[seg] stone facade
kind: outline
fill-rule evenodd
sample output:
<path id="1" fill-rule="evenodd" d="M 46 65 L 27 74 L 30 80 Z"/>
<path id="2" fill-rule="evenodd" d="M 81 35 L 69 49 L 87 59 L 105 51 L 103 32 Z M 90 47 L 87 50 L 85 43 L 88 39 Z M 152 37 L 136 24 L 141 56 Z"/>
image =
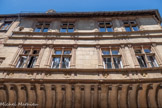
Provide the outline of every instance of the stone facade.
<path id="1" fill-rule="evenodd" d="M 162 36 L 161 18 L 158 11 L 159 10 L 145 10 L 143 11 L 104 12 L 58 13 L 25 13 L 6 15 L 0 15 L 0 86 L 0 103 L 13 103 L 18 105 L 16 107 L 26 107 L 17 104 L 22 103 L 35 104 L 39 108 L 85 108 L 105 108 L 109 107 L 114 108 L 120 107 L 121 108 L 154 107 L 162 107 Z M 65 51 L 70 51 L 70 53 L 65 54 Z M 6 106 L 0 104 L 1 108 Z M 26 105 L 29 107 L 36 107 L 34 106 Z"/>

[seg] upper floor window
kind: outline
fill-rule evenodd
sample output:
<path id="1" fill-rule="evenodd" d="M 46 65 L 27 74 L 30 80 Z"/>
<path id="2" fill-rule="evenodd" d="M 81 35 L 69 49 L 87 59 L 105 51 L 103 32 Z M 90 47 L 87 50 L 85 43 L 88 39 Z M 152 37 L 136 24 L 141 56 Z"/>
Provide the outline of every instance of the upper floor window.
<path id="1" fill-rule="evenodd" d="M 19 59 L 16 66 L 18 68 L 33 68 L 38 58 L 40 50 L 39 48 L 24 48 L 23 52 L 19 55 Z"/>
<path id="2" fill-rule="evenodd" d="M 112 22 L 99 22 L 98 25 L 99 27 L 99 31 L 102 32 L 113 32 L 113 27 Z"/>
<path id="3" fill-rule="evenodd" d="M 54 49 L 53 56 L 52 54 L 52 59 L 51 68 L 69 68 L 70 66 L 71 53 L 71 49 L 66 49 L 62 48 L 64 49 L 60 48 L 61 49 L 57 48 L 59 49 Z"/>
<path id="4" fill-rule="evenodd" d="M 139 31 L 138 26 L 136 22 L 137 21 L 123 21 L 125 29 L 127 32 L 135 31 Z"/>
<path id="5" fill-rule="evenodd" d="M 60 28 L 60 32 L 66 33 L 68 32 L 71 33 L 69 32 L 74 32 L 74 23 L 70 22 L 63 22 Z"/>
<path id="6" fill-rule="evenodd" d="M 34 28 L 34 32 L 48 32 L 49 26 L 50 26 L 50 22 L 38 22 L 36 25 L 35 30 Z"/>
<path id="7" fill-rule="evenodd" d="M 120 53 L 118 49 L 111 49 L 103 48 L 102 51 L 102 56 L 104 64 L 104 67 L 107 69 L 114 69 L 112 68 L 116 69 L 123 68 L 122 62 L 121 59 L 122 55 Z"/>
<path id="8" fill-rule="evenodd" d="M 0 30 L 8 30 L 11 25 L 12 21 L 6 21 L 1 25 Z"/>
<path id="9" fill-rule="evenodd" d="M 155 53 L 154 53 L 150 50 L 152 49 L 147 47 L 145 48 L 135 48 L 134 51 L 139 64 L 141 68 L 152 67 L 158 67 L 158 64 L 155 58 Z"/>

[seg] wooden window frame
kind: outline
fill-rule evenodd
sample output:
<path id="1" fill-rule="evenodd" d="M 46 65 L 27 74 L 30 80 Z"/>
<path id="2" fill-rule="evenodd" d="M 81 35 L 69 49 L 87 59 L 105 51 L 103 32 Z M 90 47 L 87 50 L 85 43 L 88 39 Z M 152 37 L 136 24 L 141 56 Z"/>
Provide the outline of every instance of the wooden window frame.
<path id="1" fill-rule="evenodd" d="M 102 60 L 103 60 L 103 65 L 105 69 L 119 69 L 123 68 L 123 66 L 122 54 L 119 48 L 101 48 Z M 122 65 L 118 68 L 115 68 L 114 62 L 113 58 L 115 57 L 119 57 L 121 62 L 122 62 L 122 64 L 119 65 Z M 104 62 L 104 58 L 111 58 L 112 68 L 107 68 Z M 109 55 L 105 55 L 102 53 L 104 50 L 107 51 L 111 52 L 110 53 Z M 112 54 L 113 49 L 114 50 L 117 50 L 118 52 L 118 54 Z"/>
<path id="2" fill-rule="evenodd" d="M 31 67 L 27 67 L 27 65 L 29 61 L 31 58 L 32 57 L 37 57 L 36 62 L 35 60 L 35 65 L 31 68 L 34 68 L 38 59 L 41 49 L 42 48 L 33 48 L 29 47 L 31 48 L 27 47 L 22 49 L 24 50 L 20 53 L 16 64 L 16 68 L 29 68 Z M 27 59 L 26 60 L 23 66 L 22 67 L 18 67 L 18 63 L 20 59 L 22 56 L 26 56 Z M 38 51 L 38 54 L 33 54 L 33 51 L 36 50 Z M 29 53 L 25 54 L 24 51 L 29 51 Z"/>
<path id="3" fill-rule="evenodd" d="M 152 68 L 151 64 L 150 63 L 147 57 L 147 56 L 151 56 L 154 57 L 155 60 L 157 65 L 157 66 L 154 66 L 154 67 L 159 67 L 159 64 L 155 56 L 155 52 L 153 52 L 151 46 L 140 46 L 138 47 L 136 46 L 136 47 L 133 47 L 134 50 L 134 54 L 135 54 L 136 58 L 137 59 L 137 56 L 143 56 L 146 64 L 146 67 L 142 67 L 140 66 L 139 61 L 138 63 L 141 68 Z M 150 50 L 150 53 L 146 53 L 144 50 L 146 49 L 149 49 Z M 135 50 L 140 50 L 141 51 L 141 53 L 135 53 Z M 137 61 L 138 61 L 138 60 Z"/>
<path id="4" fill-rule="evenodd" d="M 64 33 L 65 32 L 61 32 L 61 29 L 65 28 L 65 30 L 66 28 L 65 33 L 73 33 L 75 30 L 75 23 L 73 22 L 62 22 L 61 26 L 60 27 L 60 33 Z M 69 32 L 70 27 L 71 28 L 73 29 L 73 32 Z"/>
<path id="5" fill-rule="evenodd" d="M 113 30 L 111 32 L 113 32 L 114 32 L 114 29 L 112 21 L 99 21 L 98 24 L 99 29 L 98 27 L 99 31 L 100 32 L 101 32 L 100 29 L 101 27 L 105 29 L 104 33 L 105 32 L 110 32 L 110 31 L 107 30 L 108 26 L 109 27 Z M 106 23 L 111 23 L 109 25 Z M 100 24 L 103 23 L 103 25 Z"/>
<path id="6" fill-rule="evenodd" d="M 36 23 L 34 30 L 34 32 L 37 32 L 35 30 L 38 28 L 40 28 L 40 31 L 38 32 L 43 32 L 43 31 L 46 27 L 48 29 L 47 32 L 49 31 L 50 23 L 52 22 L 46 22 L 40 21 Z"/>
<path id="7" fill-rule="evenodd" d="M 139 28 L 136 20 L 125 20 L 124 19 L 123 24 L 125 28 L 127 27 L 131 27 L 130 28 L 131 31 L 129 32 L 136 31 L 133 29 L 134 26 L 138 28 L 137 32 L 138 30 L 139 32 Z M 136 22 L 134 24 L 130 23 L 132 22 Z M 128 24 L 125 23 L 126 21 L 127 23 Z M 125 30 L 126 32 L 126 28 Z M 130 31 L 127 31 L 128 32 Z"/>
<path id="8" fill-rule="evenodd" d="M 72 56 L 72 48 L 53 48 L 53 52 L 52 50 L 53 54 L 52 52 L 52 58 L 50 62 L 51 66 L 50 64 L 51 68 L 56 69 L 66 69 L 70 68 L 70 63 L 72 59 L 71 60 Z M 60 58 L 59 67 L 57 68 L 53 68 L 52 66 L 52 62 L 55 57 L 59 57 Z M 66 57 L 70 59 L 68 68 L 62 68 L 62 61 L 64 57 Z M 64 54 L 64 51 L 71 51 L 70 54 Z M 61 54 L 55 54 L 55 51 L 61 51 Z"/>
<path id="9" fill-rule="evenodd" d="M 9 30 L 10 27 L 11 27 L 12 21 L 4 21 L 4 23 L 0 26 L 0 29 L 1 31 Z M 5 26 L 5 24 L 10 24 L 5 27 L 5 28 L 3 28 Z M 2 28 L 3 28 L 3 29 Z"/>

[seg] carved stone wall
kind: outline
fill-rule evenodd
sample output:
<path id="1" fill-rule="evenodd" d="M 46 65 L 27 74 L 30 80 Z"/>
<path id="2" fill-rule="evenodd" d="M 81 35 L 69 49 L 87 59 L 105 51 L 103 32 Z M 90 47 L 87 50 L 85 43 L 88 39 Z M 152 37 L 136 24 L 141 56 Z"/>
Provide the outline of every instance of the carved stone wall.
<path id="1" fill-rule="evenodd" d="M 116 107 L 123 108 L 138 108 L 136 107 L 144 108 L 148 107 L 153 108 L 162 107 L 162 87 L 161 82 L 157 83 L 153 83 L 149 82 L 151 83 L 134 83 L 130 84 L 125 83 L 115 84 L 87 84 L 89 83 L 84 84 L 78 83 L 80 84 L 69 84 L 61 83 L 63 84 L 53 83 L 6 83 L 0 84 L 0 102 L 13 103 L 21 104 L 20 103 L 20 102 L 25 103 L 30 103 L 28 104 L 34 103 L 39 105 L 36 107 L 43 108 L 47 108 L 51 107 L 56 108 L 108 108 L 106 107 L 113 108 L 118 108 Z"/>

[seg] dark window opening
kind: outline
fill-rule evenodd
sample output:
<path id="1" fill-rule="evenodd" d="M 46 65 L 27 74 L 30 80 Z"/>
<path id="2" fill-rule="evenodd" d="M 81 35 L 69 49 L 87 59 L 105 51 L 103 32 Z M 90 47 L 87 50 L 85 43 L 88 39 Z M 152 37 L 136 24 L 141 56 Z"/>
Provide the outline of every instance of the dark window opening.
<path id="1" fill-rule="evenodd" d="M 70 58 L 64 57 L 63 56 L 62 63 L 62 68 L 69 68 Z"/>
<path id="2" fill-rule="evenodd" d="M 5 22 L 1 25 L 0 30 L 8 30 L 11 25 L 12 22 L 11 21 L 7 21 Z"/>
<path id="3" fill-rule="evenodd" d="M 113 57 L 114 65 L 116 70 L 117 69 L 122 68 L 121 59 L 118 57 Z"/>
<path id="4" fill-rule="evenodd" d="M 66 69 L 70 67 L 70 63 L 71 53 L 71 49 L 66 49 L 62 48 L 64 49 L 56 49 L 53 55 L 51 56 L 53 57 L 52 61 L 51 68 L 57 68 L 57 69 L 61 68 L 65 68 Z"/>
<path id="5" fill-rule="evenodd" d="M 74 31 L 74 23 L 72 23 L 66 22 L 68 23 L 63 23 L 60 28 L 60 32 L 65 33 L 70 32 L 68 33 L 73 33 Z"/>
<path id="6" fill-rule="evenodd" d="M 107 69 L 112 69 L 112 65 L 111 58 L 104 58 L 104 64 L 105 64 Z"/>
<path id="7" fill-rule="evenodd" d="M 142 53 L 141 50 L 135 50 L 136 55 L 137 54 L 141 54 Z"/>
<path id="8" fill-rule="evenodd" d="M 49 26 L 50 28 L 50 23 L 48 22 L 38 22 L 36 25 L 34 32 L 48 32 Z"/>
<path id="9" fill-rule="evenodd" d="M 59 68 L 60 60 L 60 58 L 58 57 L 54 57 L 52 63 L 51 67 L 52 66 L 51 68 Z"/>
<path id="10" fill-rule="evenodd" d="M 147 56 L 148 60 L 149 64 L 150 62 L 151 67 L 158 67 L 158 65 L 154 56 Z"/>
<path id="11" fill-rule="evenodd" d="M 99 22 L 98 24 L 99 28 L 99 32 L 113 32 L 113 27 L 111 22 Z"/>
<path id="12" fill-rule="evenodd" d="M 29 61 L 27 65 L 27 68 L 33 68 L 35 63 L 36 63 L 37 58 L 34 56 L 32 56 Z"/>
<path id="13" fill-rule="evenodd" d="M 146 68 L 147 67 L 146 62 L 144 58 L 144 56 L 136 56 L 141 68 Z"/>

